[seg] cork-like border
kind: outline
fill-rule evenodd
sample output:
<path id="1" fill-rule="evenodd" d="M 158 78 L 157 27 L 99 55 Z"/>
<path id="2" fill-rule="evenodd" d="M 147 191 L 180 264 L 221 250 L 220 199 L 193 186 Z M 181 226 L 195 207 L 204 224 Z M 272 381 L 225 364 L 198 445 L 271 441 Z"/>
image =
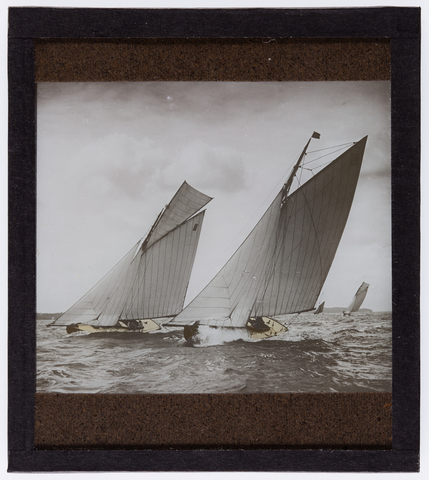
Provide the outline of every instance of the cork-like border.
<path id="1" fill-rule="evenodd" d="M 418 470 L 419 426 L 419 159 L 420 147 L 419 126 L 420 10 L 416 8 L 304 9 L 163 10 L 11 8 L 9 18 L 9 326 L 9 471 L 72 471 L 158 470 L 253 471 L 414 471 Z M 35 194 L 35 42 L 45 39 L 208 39 L 290 38 L 305 39 L 388 38 L 391 47 L 392 119 L 392 142 L 393 326 L 393 438 L 390 450 L 359 449 L 349 444 L 348 450 L 332 450 L 333 445 L 321 452 L 314 444 L 304 445 L 315 450 L 292 449 L 284 445 L 265 445 L 261 448 L 236 449 L 204 445 L 187 447 L 186 454 L 180 450 L 127 450 L 126 454 L 116 450 L 103 450 L 103 444 L 96 450 L 71 450 L 67 444 L 60 450 L 43 450 L 35 448 L 35 229 L 36 223 Z"/>

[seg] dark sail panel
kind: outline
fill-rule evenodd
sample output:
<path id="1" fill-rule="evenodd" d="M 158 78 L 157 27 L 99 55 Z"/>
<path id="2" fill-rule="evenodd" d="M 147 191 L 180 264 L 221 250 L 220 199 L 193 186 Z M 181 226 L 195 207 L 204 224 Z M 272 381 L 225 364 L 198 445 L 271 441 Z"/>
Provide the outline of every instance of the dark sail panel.
<path id="1" fill-rule="evenodd" d="M 366 141 L 365 137 L 289 196 L 283 206 L 276 234 L 276 246 L 271 265 L 267 272 L 266 281 L 259 295 L 252 314 L 272 316 L 311 310 L 314 306 L 332 263 L 349 215 L 360 171 Z"/>
<path id="2" fill-rule="evenodd" d="M 209 202 L 212 198 L 195 189 L 186 182 L 184 182 L 165 209 L 154 226 L 148 237 L 146 248 L 154 244 L 162 237 L 182 223 L 191 216 L 193 215 Z"/>
<path id="3" fill-rule="evenodd" d="M 318 314 L 323 313 L 325 302 L 322 302 L 316 309 L 314 312 L 314 314 Z"/>

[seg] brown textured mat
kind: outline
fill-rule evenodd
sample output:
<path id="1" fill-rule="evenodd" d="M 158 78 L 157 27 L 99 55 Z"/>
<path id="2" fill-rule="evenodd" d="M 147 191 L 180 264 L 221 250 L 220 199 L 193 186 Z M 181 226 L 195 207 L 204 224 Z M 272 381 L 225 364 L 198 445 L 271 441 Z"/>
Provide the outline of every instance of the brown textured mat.
<path id="1" fill-rule="evenodd" d="M 391 404 L 391 393 L 356 393 L 352 394 L 256 394 L 198 395 L 129 395 L 87 394 L 36 394 L 35 432 L 35 447 L 40 448 L 168 448 L 214 448 L 218 447 L 237 448 L 299 448 L 309 447 L 350 448 L 390 448 L 392 443 Z"/>
<path id="2" fill-rule="evenodd" d="M 349 394 L 146 395 L 36 394 L 35 429 L 35 446 L 40 449 L 71 448 L 264 448 L 392 448 L 391 393 L 355 393 Z M 390 39 L 221 39 L 81 40 L 36 39 L 35 56 L 35 73 L 37 82 L 83 81 L 267 81 L 390 80 Z"/>
<path id="3" fill-rule="evenodd" d="M 107 40 L 46 40 L 36 40 L 36 54 L 35 58 L 36 78 L 37 82 L 56 81 L 155 81 L 159 80 L 176 81 L 303 81 L 346 80 L 390 80 L 390 39 L 195 39 Z"/>

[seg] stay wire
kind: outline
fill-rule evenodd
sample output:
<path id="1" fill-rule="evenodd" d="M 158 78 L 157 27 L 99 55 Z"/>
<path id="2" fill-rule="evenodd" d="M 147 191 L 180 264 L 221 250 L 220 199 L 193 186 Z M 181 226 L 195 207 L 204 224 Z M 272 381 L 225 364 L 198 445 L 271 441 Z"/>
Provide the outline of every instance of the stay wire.
<path id="1" fill-rule="evenodd" d="M 290 325 L 297 319 L 300 314 L 300 313 L 299 311 L 293 319 L 292 317 L 292 319 L 286 326 L 288 329 Z"/>

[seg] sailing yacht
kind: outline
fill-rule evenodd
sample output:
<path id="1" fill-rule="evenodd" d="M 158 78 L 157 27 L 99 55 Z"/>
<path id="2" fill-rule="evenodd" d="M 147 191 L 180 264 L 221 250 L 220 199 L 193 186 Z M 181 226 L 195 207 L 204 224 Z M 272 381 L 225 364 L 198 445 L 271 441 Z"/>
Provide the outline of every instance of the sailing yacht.
<path id="1" fill-rule="evenodd" d="M 357 291 L 352 300 L 349 306 L 346 310 L 343 311 L 343 315 L 348 316 L 353 312 L 354 312 L 358 311 L 364 300 L 367 294 L 368 289 L 370 284 L 363 282 Z"/>
<path id="2" fill-rule="evenodd" d="M 314 132 L 303 149 L 289 177 L 265 213 L 248 236 L 219 272 L 199 294 L 167 325 L 174 326 L 183 326 L 185 339 L 190 339 L 198 332 L 198 328 L 203 325 L 215 328 L 247 329 L 252 339 L 260 339 L 287 332 L 287 327 L 274 318 L 282 315 L 306 312 L 313 310 L 333 261 L 350 212 L 361 168 L 367 137 L 362 138 L 290 194 L 291 186 L 303 162 L 312 139 L 320 139 L 320 134 Z"/>
<path id="3" fill-rule="evenodd" d="M 68 333 L 81 331 L 93 333 L 110 332 L 140 332 L 145 333 L 161 329 L 160 324 L 177 315 L 183 308 L 186 293 L 197 249 L 205 211 L 199 212 L 212 198 L 198 191 L 185 181 L 178 190 L 168 205 L 163 208 L 146 236 L 139 240 L 115 267 L 68 310 L 49 326 L 65 326 Z"/>
<path id="4" fill-rule="evenodd" d="M 314 314 L 318 314 L 323 313 L 325 302 L 322 302 L 322 303 L 318 305 L 318 306 L 314 312 Z"/>

